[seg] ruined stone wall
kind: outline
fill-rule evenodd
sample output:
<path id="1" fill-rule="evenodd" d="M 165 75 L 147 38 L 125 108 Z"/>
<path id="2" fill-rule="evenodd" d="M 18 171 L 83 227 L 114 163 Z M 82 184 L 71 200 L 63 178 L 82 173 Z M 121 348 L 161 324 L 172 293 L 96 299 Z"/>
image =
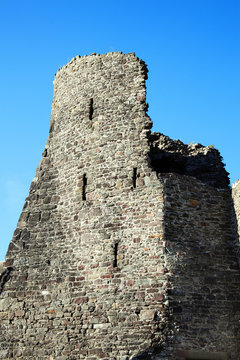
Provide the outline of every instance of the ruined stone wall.
<path id="1" fill-rule="evenodd" d="M 6 265 L 14 267 L 14 273 L 5 286 L 1 327 L 6 340 L 2 343 L 2 357 L 12 354 L 14 358 L 44 359 L 51 355 L 55 359 L 78 359 L 115 358 L 122 359 L 147 348 L 154 342 L 166 337 L 167 329 L 160 333 L 152 328 L 159 326 L 153 318 L 159 310 L 161 319 L 165 317 L 161 300 L 166 286 L 162 240 L 163 202 L 162 185 L 148 166 L 148 141 L 146 131 L 152 123 L 145 113 L 145 88 L 146 66 L 133 55 L 110 54 L 108 55 L 77 58 L 57 73 L 56 77 L 49 139 L 27 199 L 7 255 Z"/>
<path id="2" fill-rule="evenodd" d="M 240 281 L 233 242 L 236 238 L 230 214 L 231 198 L 227 184 L 227 177 L 219 155 L 211 149 L 201 148 L 201 156 L 210 154 L 211 162 L 203 158 L 206 173 L 201 180 L 195 172 L 178 172 L 175 165 L 178 164 L 177 149 L 172 149 L 174 166 L 162 169 L 161 157 L 157 160 L 153 155 L 164 149 L 150 132 L 151 122 L 147 114 L 145 81 L 147 77 L 146 65 L 133 54 L 111 53 L 99 56 L 77 57 L 57 72 L 55 79 L 50 131 L 48 140 L 6 257 L 2 279 L 2 291 L 0 301 L 0 358 L 61 360 L 74 359 L 113 359 L 117 360 L 138 359 L 178 359 L 180 351 L 191 350 L 228 353 L 230 360 L 238 359 L 238 294 Z M 186 159 L 194 154 L 185 151 Z"/>
<path id="3" fill-rule="evenodd" d="M 179 140 L 173 140 L 163 134 L 154 132 L 149 136 L 150 144 L 150 151 L 149 155 L 151 159 L 151 164 L 153 168 L 158 174 L 165 173 L 176 173 L 189 176 L 194 177 L 209 185 L 220 188 L 226 188 L 229 184 L 228 174 L 225 169 L 219 151 L 212 146 L 204 146 L 198 143 L 185 144 Z"/>

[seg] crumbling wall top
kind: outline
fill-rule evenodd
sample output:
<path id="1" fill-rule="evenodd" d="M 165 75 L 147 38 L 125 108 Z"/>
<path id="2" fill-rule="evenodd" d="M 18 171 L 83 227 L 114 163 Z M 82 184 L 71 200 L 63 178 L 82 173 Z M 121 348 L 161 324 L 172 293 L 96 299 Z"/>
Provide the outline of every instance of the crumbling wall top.
<path id="1" fill-rule="evenodd" d="M 124 54 L 121 52 L 110 52 L 105 54 L 93 53 L 89 55 L 83 55 L 85 56 L 78 55 L 74 57 L 65 65 L 61 67 L 60 67 L 55 75 L 55 79 L 63 72 L 68 69 L 71 69 L 79 63 L 83 63 L 85 61 L 90 62 L 94 61 L 99 60 L 103 61 L 108 59 L 111 58 L 116 60 L 124 57 L 125 58 L 134 58 L 146 67 L 146 73 L 147 71 L 146 63 L 135 55 L 135 52 Z"/>
<path id="2" fill-rule="evenodd" d="M 209 146 L 204 146 L 199 143 L 194 144 L 192 143 L 188 144 L 188 145 L 179 140 L 173 140 L 163 134 L 154 132 L 149 136 L 151 150 L 150 151 L 150 156 L 152 165 L 158 173 L 169 173 L 173 172 L 181 174 L 195 177 L 204 182 L 212 186 L 220 188 L 225 188 L 229 186 L 229 181 L 228 174 L 224 167 L 221 156 L 218 150 L 211 145 Z"/>

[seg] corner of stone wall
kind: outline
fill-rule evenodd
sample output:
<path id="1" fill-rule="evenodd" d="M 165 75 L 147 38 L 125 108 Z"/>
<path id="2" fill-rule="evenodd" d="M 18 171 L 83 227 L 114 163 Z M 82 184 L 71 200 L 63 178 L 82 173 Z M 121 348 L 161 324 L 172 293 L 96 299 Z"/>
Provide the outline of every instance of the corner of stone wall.
<path id="1" fill-rule="evenodd" d="M 233 217 L 233 222 L 235 223 L 238 230 L 238 242 L 240 238 L 240 180 L 239 178 L 232 186 L 232 195 L 234 212 Z M 240 262 L 240 252 L 239 254 L 239 264 Z"/>

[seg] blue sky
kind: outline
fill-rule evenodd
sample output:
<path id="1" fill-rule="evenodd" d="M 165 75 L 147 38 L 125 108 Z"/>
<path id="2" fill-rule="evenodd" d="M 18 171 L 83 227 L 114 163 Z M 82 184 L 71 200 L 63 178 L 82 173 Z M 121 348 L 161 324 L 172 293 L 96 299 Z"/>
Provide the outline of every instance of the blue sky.
<path id="1" fill-rule="evenodd" d="M 1 46 L 0 67 L 1 71 L 0 94 L 1 141 L 0 206 L 0 260 L 3 260 L 17 222 L 32 179 L 40 160 L 48 134 L 49 128 L 54 75 L 59 68 L 77 55 L 87 55 L 93 52 L 104 53 L 111 51 L 134 52 L 148 64 L 149 78 L 147 82 L 147 100 L 149 104 L 149 113 L 154 123 L 153 130 L 162 132 L 171 137 L 186 142 L 199 142 L 205 145 L 213 145 L 220 150 L 231 176 L 231 182 L 235 182 L 240 176 L 239 162 L 240 112 L 239 102 L 240 90 L 240 0 L 234 0 L 112 0 L 93 0 L 88 2 L 80 0 L 20 1 L 0 0 L 0 42 Z"/>

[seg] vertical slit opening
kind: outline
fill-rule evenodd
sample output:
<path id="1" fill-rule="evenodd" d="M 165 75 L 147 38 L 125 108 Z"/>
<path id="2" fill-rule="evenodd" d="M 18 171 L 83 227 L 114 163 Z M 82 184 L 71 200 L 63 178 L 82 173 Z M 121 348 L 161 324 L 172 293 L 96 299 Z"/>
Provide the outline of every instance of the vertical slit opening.
<path id="1" fill-rule="evenodd" d="M 133 188 L 136 188 L 137 172 L 137 168 L 134 168 L 133 171 L 133 178 L 132 176 L 133 184 Z"/>
<path id="2" fill-rule="evenodd" d="M 114 246 L 114 258 L 113 267 L 118 267 L 117 257 L 118 255 L 118 243 L 115 243 Z"/>
<path id="3" fill-rule="evenodd" d="M 89 119 L 92 120 L 93 116 L 93 98 L 90 99 L 89 108 Z"/>
<path id="4" fill-rule="evenodd" d="M 87 179 L 86 174 L 83 174 L 83 178 L 82 193 L 82 200 L 85 201 L 86 199 L 86 191 Z"/>
<path id="5" fill-rule="evenodd" d="M 10 278 L 10 274 L 14 269 L 11 267 L 6 267 L 8 268 L 4 270 L 0 275 L 0 294 L 1 294 L 6 283 Z"/>

